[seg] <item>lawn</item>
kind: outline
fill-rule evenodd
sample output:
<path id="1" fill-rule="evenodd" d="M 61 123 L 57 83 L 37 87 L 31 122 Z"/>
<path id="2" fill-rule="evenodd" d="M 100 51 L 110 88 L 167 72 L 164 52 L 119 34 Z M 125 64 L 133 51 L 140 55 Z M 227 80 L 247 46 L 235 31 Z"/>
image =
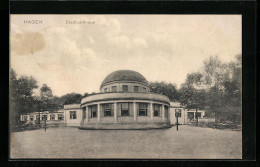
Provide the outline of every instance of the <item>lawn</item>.
<path id="1" fill-rule="evenodd" d="M 10 150 L 10 157 L 15 159 L 20 158 L 83 158 L 89 159 L 92 158 L 133 158 L 180 159 L 235 159 L 242 159 L 242 133 L 236 131 L 222 130 L 207 128 L 193 127 L 185 125 L 180 126 L 177 132 L 175 126 L 169 129 L 149 130 L 82 130 L 75 128 L 68 127 L 52 128 L 48 128 L 45 133 L 44 129 L 11 133 Z"/>

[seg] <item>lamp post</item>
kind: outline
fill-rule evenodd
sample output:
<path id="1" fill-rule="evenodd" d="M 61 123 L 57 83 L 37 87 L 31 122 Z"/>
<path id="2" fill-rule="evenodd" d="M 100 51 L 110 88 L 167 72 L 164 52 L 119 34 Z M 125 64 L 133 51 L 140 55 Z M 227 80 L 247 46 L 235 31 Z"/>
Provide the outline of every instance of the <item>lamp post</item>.
<path id="1" fill-rule="evenodd" d="M 176 129 L 178 132 L 178 117 L 180 116 L 180 112 L 179 109 L 177 109 L 175 110 L 176 124 Z"/>

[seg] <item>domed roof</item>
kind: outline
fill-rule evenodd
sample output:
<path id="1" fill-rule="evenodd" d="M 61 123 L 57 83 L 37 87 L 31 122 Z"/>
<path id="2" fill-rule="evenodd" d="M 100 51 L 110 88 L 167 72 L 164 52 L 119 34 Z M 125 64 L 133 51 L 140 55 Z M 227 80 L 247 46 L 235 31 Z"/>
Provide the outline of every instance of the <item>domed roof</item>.
<path id="1" fill-rule="evenodd" d="M 144 83 L 148 85 L 148 81 L 139 73 L 135 71 L 129 70 L 117 70 L 119 71 L 115 71 L 109 74 L 103 81 L 101 85 L 101 86 L 107 83 L 115 81 L 133 81 L 140 82 Z"/>

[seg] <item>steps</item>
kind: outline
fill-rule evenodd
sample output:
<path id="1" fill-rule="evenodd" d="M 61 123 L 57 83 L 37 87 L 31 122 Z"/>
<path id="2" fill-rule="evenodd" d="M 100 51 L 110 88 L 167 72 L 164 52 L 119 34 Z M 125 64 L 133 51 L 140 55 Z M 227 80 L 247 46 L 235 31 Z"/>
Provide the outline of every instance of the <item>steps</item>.
<path id="1" fill-rule="evenodd" d="M 79 127 L 79 129 L 86 130 L 140 130 L 157 129 L 169 128 L 171 127 L 169 123 L 167 122 L 123 122 L 119 122 L 117 123 L 91 123 L 85 124 Z"/>

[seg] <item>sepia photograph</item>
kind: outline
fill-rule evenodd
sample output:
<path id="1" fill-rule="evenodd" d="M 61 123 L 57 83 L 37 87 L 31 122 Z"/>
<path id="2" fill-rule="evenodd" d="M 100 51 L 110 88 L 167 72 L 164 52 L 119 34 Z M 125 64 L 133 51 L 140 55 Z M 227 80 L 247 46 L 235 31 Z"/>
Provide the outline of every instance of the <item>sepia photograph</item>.
<path id="1" fill-rule="evenodd" d="M 189 159 L 242 159 L 242 15 L 202 15 L 154 14 L 150 15 L 140 14 L 109 14 L 105 15 L 97 14 L 73 14 L 69 15 L 49 14 L 10 14 L 10 21 L 9 120 L 10 129 L 9 146 L 10 159 Z"/>

